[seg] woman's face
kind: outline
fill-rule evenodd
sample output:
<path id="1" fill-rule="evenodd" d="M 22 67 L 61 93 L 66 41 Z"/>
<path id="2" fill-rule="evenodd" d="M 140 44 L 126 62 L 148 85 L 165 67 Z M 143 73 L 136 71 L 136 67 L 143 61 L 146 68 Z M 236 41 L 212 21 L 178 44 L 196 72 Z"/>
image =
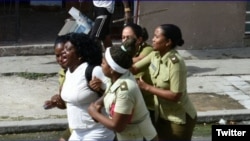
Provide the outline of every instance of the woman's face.
<path id="1" fill-rule="evenodd" d="M 130 38 L 136 38 L 137 40 L 137 38 L 133 31 L 130 27 L 125 27 L 122 32 L 122 42 L 123 42 Z"/>
<path id="2" fill-rule="evenodd" d="M 63 58 L 64 44 L 63 43 L 59 43 L 55 45 L 55 50 L 54 51 L 56 58 L 57 63 L 63 68 L 65 68 L 65 66 L 63 64 Z"/>
<path id="3" fill-rule="evenodd" d="M 111 75 L 111 69 L 107 62 L 105 58 L 102 59 L 102 65 L 101 63 L 102 70 L 105 76 L 110 77 Z"/>
<path id="4" fill-rule="evenodd" d="M 164 35 L 163 36 L 163 32 L 161 28 L 159 27 L 157 27 L 154 32 L 154 36 L 152 40 L 152 45 L 154 49 L 154 50 L 159 51 L 161 51 L 166 50 L 166 49 L 169 45 L 169 39 L 166 39 Z"/>
<path id="5" fill-rule="evenodd" d="M 63 65 L 68 67 L 70 68 L 75 66 L 76 62 L 80 61 L 79 60 L 79 56 L 78 56 L 75 48 L 73 44 L 69 41 L 67 41 L 64 46 L 63 57 L 64 57 L 63 60 Z"/>
<path id="6" fill-rule="evenodd" d="M 130 38 L 134 38 L 137 39 L 136 43 L 136 47 L 140 47 L 138 46 L 140 45 L 142 41 L 141 42 L 142 39 L 137 37 L 131 27 L 125 27 L 122 32 L 122 42 L 123 42 Z"/>

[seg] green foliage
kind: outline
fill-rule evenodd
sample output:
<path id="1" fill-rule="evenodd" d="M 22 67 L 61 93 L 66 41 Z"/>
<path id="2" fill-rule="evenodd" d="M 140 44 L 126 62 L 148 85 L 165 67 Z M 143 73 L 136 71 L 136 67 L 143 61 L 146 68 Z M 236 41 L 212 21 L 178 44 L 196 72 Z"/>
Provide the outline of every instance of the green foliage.
<path id="1" fill-rule="evenodd" d="M 194 129 L 193 136 L 199 136 L 197 137 L 201 136 L 202 137 L 207 136 L 211 136 L 212 124 L 212 123 L 207 124 L 205 123 L 203 124 L 196 124 L 195 128 Z"/>

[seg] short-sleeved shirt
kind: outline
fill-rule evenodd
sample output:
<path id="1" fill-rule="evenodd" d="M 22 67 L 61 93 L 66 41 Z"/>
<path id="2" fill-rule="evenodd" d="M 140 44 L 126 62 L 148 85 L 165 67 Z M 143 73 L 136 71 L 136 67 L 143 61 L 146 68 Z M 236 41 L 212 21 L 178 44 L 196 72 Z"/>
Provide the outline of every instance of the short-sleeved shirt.
<path id="1" fill-rule="evenodd" d="M 117 136 L 118 140 L 130 140 L 141 139 L 145 138 L 149 140 L 153 139 L 156 135 L 156 131 L 150 119 L 148 111 L 139 88 L 133 74 L 128 71 L 124 74 L 112 84 L 111 82 L 107 82 L 107 88 L 105 94 L 104 103 L 106 111 L 110 116 L 112 119 L 111 112 L 112 105 L 116 105 L 114 107 L 114 112 L 122 114 L 132 114 L 132 117 L 130 122 L 122 132 L 118 133 L 117 132 Z"/>
<path id="2" fill-rule="evenodd" d="M 63 85 L 61 94 L 62 98 L 66 103 L 67 109 L 67 117 L 70 129 L 77 130 L 91 131 L 96 132 L 101 134 L 101 130 L 108 133 L 112 132 L 112 131 L 106 128 L 101 124 L 94 121 L 90 115 L 88 113 L 88 108 L 91 102 L 95 102 L 98 98 L 98 94 L 90 89 L 88 86 L 87 81 L 85 77 L 85 72 L 88 65 L 86 62 L 78 66 L 74 71 L 74 72 L 67 71 L 66 73 L 66 77 L 65 81 Z M 104 75 L 100 66 L 97 66 L 93 69 L 92 76 L 95 76 L 101 80 L 107 81 L 104 79 L 106 79 L 105 75 Z"/>
<path id="3" fill-rule="evenodd" d="M 146 91 L 142 90 L 141 91 L 143 95 L 144 100 L 148 109 L 150 110 L 154 110 L 154 96 L 150 93 Z M 142 55 L 146 56 L 152 52 L 153 50 L 152 46 L 146 43 L 145 44 L 141 46 L 136 54 L 136 56 Z M 142 76 L 142 78 L 146 83 L 151 84 L 152 84 L 152 83 L 149 72 L 148 67 L 146 67 L 142 69 L 144 70 L 134 76 L 137 78 L 140 78 L 138 77 Z"/>
<path id="4" fill-rule="evenodd" d="M 153 50 L 152 46 L 146 43 L 145 43 L 139 47 L 138 52 L 137 51 L 135 56 L 144 55 L 146 56 L 147 55 L 153 51 Z"/>
<path id="5" fill-rule="evenodd" d="M 172 49 L 163 56 L 160 56 L 159 52 L 158 51 L 154 51 L 147 56 L 142 60 L 138 62 L 135 64 L 136 68 L 141 68 L 145 66 L 149 66 L 149 72 L 154 86 L 162 89 L 169 90 L 175 93 L 182 93 L 182 95 L 179 101 L 177 102 L 170 101 L 162 98 L 161 97 L 157 97 L 159 105 L 158 106 L 161 118 L 172 121 L 178 123 L 186 123 L 186 113 L 190 115 L 190 117 L 194 118 L 197 114 L 195 109 L 187 94 L 187 86 L 186 81 L 187 75 L 186 77 L 187 72 L 185 63 L 183 59 L 176 50 Z"/>
<path id="6" fill-rule="evenodd" d="M 65 69 L 61 68 L 58 73 L 59 78 L 58 76 L 59 87 L 60 86 L 61 88 L 63 84 L 65 79 L 66 71 Z"/>

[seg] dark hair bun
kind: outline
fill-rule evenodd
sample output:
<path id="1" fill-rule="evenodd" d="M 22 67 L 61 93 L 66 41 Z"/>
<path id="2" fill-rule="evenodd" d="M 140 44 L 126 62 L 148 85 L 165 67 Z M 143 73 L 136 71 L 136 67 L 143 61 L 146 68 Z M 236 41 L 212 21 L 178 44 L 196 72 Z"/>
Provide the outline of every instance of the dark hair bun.
<path id="1" fill-rule="evenodd" d="M 126 53 L 132 57 L 135 55 L 136 49 L 136 41 L 138 41 L 134 38 L 130 38 L 126 40 L 122 43 L 121 48 L 122 50 L 126 52 Z"/>
<path id="2" fill-rule="evenodd" d="M 148 40 L 149 36 L 146 28 L 144 26 L 142 29 L 142 35 L 143 41 L 144 41 Z"/>
<path id="3" fill-rule="evenodd" d="M 182 46 L 184 44 L 184 40 L 182 39 L 180 39 L 177 43 L 178 46 Z"/>

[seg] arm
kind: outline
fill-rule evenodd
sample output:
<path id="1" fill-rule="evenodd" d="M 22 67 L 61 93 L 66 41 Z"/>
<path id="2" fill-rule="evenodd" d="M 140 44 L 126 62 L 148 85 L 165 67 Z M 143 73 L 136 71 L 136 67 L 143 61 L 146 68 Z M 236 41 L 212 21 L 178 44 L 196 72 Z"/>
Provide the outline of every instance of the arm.
<path id="1" fill-rule="evenodd" d="M 133 63 L 135 63 L 139 61 L 145 57 L 147 55 L 140 55 L 136 57 L 133 57 Z"/>
<path id="2" fill-rule="evenodd" d="M 62 100 L 60 95 L 58 94 L 55 95 L 51 97 L 51 100 L 49 100 L 45 101 L 44 105 L 44 109 L 50 109 L 56 107 L 60 109 L 66 109 L 66 106 L 64 101 Z"/>
<path id="3" fill-rule="evenodd" d="M 102 87 L 102 83 L 103 83 L 100 79 L 95 76 L 94 77 L 93 79 L 89 81 L 89 84 L 88 84 L 90 88 L 96 92 L 97 92 L 101 95 L 103 95 L 104 91 L 105 91 Z"/>
<path id="4" fill-rule="evenodd" d="M 151 62 L 151 57 L 153 56 L 153 52 L 152 52 L 139 61 L 133 64 L 133 65 L 130 69 L 131 73 L 135 75 L 136 74 L 142 71 L 144 68 L 149 66 Z"/>
<path id="5" fill-rule="evenodd" d="M 61 92 L 62 86 L 60 86 L 59 89 L 59 94 L 56 94 L 52 96 L 50 100 L 45 101 L 44 106 L 43 104 L 44 109 L 47 109 L 45 110 L 49 109 L 57 107 L 57 108 L 62 109 L 66 109 L 66 105 L 64 101 L 62 99 L 60 94 Z"/>
<path id="6" fill-rule="evenodd" d="M 96 103 L 92 103 L 89 107 L 88 111 L 91 116 L 97 121 L 104 125 L 106 127 L 116 132 L 122 132 L 125 128 L 128 123 L 132 120 L 133 109 L 134 107 L 134 103 L 132 99 L 130 99 L 134 97 L 128 96 L 130 94 L 131 96 L 131 92 L 133 93 L 133 91 L 130 91 L 126 87 L 126 89 L 116 92 L 116 96 L 115 98 L 111 95 L 108 92 L 105 96 L 107 99 L 107 101 L 103 101 L 102 99 L 102 102 L 107 102 L 107 105 L 112 105 L 108 107 L 105 107 L 109 109 L 108 114 L 113 118 L 110 118 L 98 111 L 98 106 L 96 106 Z"/>
<path id="7" fill-rule="evenodd" d="M 167 100 L 174 101 L 172 102 L 177 102 L 179 101 L 181 96 L 182 96 L 182 93 L 174 93 L 174 92 L 170 90 L 166 90 L 159 88 L 155 87 L 152 85 L 148 84 L 142 80 L 141 76 L 140 78 L 137 82 L 139 86 L 141 89 L 149 92 L 153 94 L 163 98 Z"/>
<path id="8" fill-rule="evenodd" d="M 106 88 L 106 86 L 108 79 L 104 74 L 101 67 L 100 66 L 96 66 L 93 70 L 92 74 L 93 78 L 92 79 L 89 83 L 90 88 L 99 93 L 99 94 L 103 94 L 105 92 Z"/>
<path id="9" fill-rule="evenodd" d="M 98 111 L 98 110 L 94 103 L 93 103 L 89 106 L 88 110 L 89 114 L 97 121 L 104 125 L 106 127 L 116 132 L 122 132 L 125 128 L 128 122 L 129 122 L 130 116 L 130 115 L 125 114 L 121 114 L 114 112 L 114 114 L 111 119 L 99 112 Z"/>
<path id="10" fill-rule="evenodd" d="M 145 57 L 153 51 L 153 48 L 150 46 L 147 46 L 143 47 L 143 48 L 140 52 L 138 56 L 133 57 L 133 63 L 135 63 L 139 61 Z"/>

